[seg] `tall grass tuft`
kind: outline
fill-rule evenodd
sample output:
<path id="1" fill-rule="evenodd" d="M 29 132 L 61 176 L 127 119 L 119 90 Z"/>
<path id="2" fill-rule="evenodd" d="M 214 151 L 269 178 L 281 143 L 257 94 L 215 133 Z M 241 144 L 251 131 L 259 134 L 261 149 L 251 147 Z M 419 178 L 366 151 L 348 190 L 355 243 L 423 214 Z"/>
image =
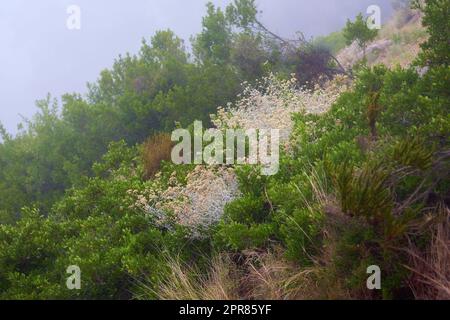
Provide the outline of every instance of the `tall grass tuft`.
<path id="1" fill-rule="evenodd" d="M 416 299 L 423 300 L 450 300 L 450 208 L 442 207 L 432 215 L 437 215 L 440 219 L 439 223 L 432 224 L 431 228 L 432 234 L 431 242 L 425 253 L 410 242 L 407 252 L 410 257 L 410 263 L 405 267 L 414 273 L 409 282 L 410 287 L 413 292 Z"/>
<path id="2" fill-rule="evenodd" d="M 150 179 L 160 170 L 162 161 L 169 161 L 171 158 L 171 154 L 173 143 L 169 134 L 165 133 L 159 133 L 149 138 L 144 144 L 142 153 L 144 168 L 144 179 Z"/>
<path id="3" fill-rule="evenodd" d="M 233 265 L 229 257 L 222 255 L 212 259 L 207 273 L 203 273 L 196 267 L 183 263 L 177 258 L 168 257 L 166 262 L 169 269 L 168 275 L 155 293 L 159 300 L 234 300 L 238 299 L 238 291 L 236 278 L 234 274 Z"/>

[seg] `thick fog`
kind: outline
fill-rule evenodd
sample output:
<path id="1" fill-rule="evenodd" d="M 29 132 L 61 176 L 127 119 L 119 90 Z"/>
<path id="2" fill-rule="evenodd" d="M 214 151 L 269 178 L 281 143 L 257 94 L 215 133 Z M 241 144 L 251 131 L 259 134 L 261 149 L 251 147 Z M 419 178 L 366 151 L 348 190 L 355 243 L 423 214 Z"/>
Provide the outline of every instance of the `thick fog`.
<path id="1" fill-rule="evenodd" d="M 100 71 L 105 68 L 110 67 L 117 56 L 127 52 L 134 53 L 138 51 L 142 37 L 150 38 L 156 30 L 169 28 L 188 42 L 190 36 L 201 31 L 201 19 L 205 12 L 206 0 L 135 0 L 131 1 L 119 0 L 15 0 L 0 2 L 0 120 L 10 132 L 16 132 L 17 126 L 21 119 L 19 114 L 30 118 L 36 111 L 34 100 L 44 98 L 49 92 L 56 98 L 67 92 L 85 92 L 87 82 L 95 81 Z M 387 19 L 392 11 L 389 0 L 258 0 L 259 8 L 263 11 L 260 19 L 272 30 L 286 37 L 290 37 L 297 31 L 301 31 L 308 37 L 322 35 L 341 29 L 348 18 L 353 18 L 359 12 L 365 13 L 368 5 L 379 5 L 382 10 L 382 19 Z M 67 9 L 69 5 L 77 5 L 81 10 L 81 30 L 68 30 L 66 23 L 69 16 Z M 213 0 L 216 5 L 224 6 L 230 1 L 222 0 Z"/>

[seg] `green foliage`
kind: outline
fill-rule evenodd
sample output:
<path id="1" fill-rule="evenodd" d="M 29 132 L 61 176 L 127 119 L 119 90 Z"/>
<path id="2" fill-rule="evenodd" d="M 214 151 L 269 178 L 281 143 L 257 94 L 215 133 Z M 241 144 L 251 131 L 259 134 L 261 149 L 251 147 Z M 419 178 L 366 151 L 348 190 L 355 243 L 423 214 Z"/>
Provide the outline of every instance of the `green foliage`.
<path id="1" fill-rule="evenodd" d="M 282 211 L 277 218 L 277 222 L 280 226 L 279 235 L 286 247 L 286 257 L 291 260 L 300 262 L 304 265 L 308 265 L 312 264 L 313 255 L 319 254 L 322 240 L 321 237 L 321 232 L 323 225 L 323 217 L 320 210 L 312 210 L 309 208 L 300 208 L 302 209 L 297 209 L 291 214 L 284 214 Z"/>
<path id="2" fill-rule="evenodd" d="M 163 256 L 167 251 L 187 259 L 192 253 L 191 245 L 200 248 L 202 242 L 188 241 L 186 230 L 177 226 L 169 233 L 155 222 L 154 218 L 135 208 L 136 199 L 130 194 L 129 190 L 143 191 L 147 186 L 141 179 L 139 164 L 135 161 L 137 153 L 135 149 L 127 149 L 123 142 L 111 144 L 109 153 L 104 156 L 102 162 L 95 165 L 95 170 L 100 175 L 87 180 L 83 188 L 70 190 L 65 197 L 55 204 L 49 216 L 44 218 L 37 209 L 24 209 L 22 218 L 15 225 L 0 225 L 0 288 L 2 298 L 35 299 L 63 299 L 67 298 L 110 299 L 129 299 L 133 297 L 131 288 L 136 287 L 143 278 L 151 280 L 149 285 L 156 287 L 165 271 Z M 65 271 L 71 265 L 78 265 L 82 271 L 82 290 L 69 291 L 65 285 L 68 276 Z"/>
<path id="3" fill-rule="evenodd" d="M 347 43 L 343 31 L 337 31 L 339 32 L 334 32 L 326 36 L 317 37 L 314 41 L 314 43 L 319 45 L 324 46 L 330 50 L 332 54 L 337 54 L 340 50 L 344 49 Z"/>
<path id="4" fill-rule="evenodd" d="M 378 30 L 369 28 L 366 21 L 361 13 L 357 17 L 353 23 L 348 19 L 346 26 L 343 31 L 344 36 L 347 42 L 347 45 L 349 45 L 355 41 L 357 42 L 359 46 L 364 52 L 364 57 L 368 43 L 374 40 L 378 33 Z"/>
<path id="5" fill-rule="evenodd" d="M 409 240 L 421 241 L 428 236 L 416 232 L 414 228 L 427 220 L 423 210 L 433 198 L 433 206 L 446 198 L 446 186 L 448 160 L 440 159 L 438 150 L 448 150 L 448 108 L 449 98 L 442 86 L 447 76 L 444 67 L 434 68 L 420 78 L 413 68 L 389 70 L 381 65 L 373 68 L 362 67 L 357 73 L 353 90 L 343 94 L 327 113 L 320 115 L 298 114 L 294 116 L 295 124 L 292 139 L 296 143 L 293 155 L 281 154 L 280 171 L 276 176 L 261 178 L 249 167 L 241 167 L 237 171 L 243 197 L 227 206 L 224 222 L 218 226 L 215 237 L 217 246 L 235 251 L 255 248 L 258 243 L 264 248 L 269 243 L 278 243 L 284 247 L 287 258 L 303 265 L 311 265 L 322 252 L 322 245 L 334 248 L 327 267 L 335 281 L 343 280 L 347 290 L 354 290 L 365 296 L 369 294 L 365 286 L 367 266 L 375 264 L 382 268 L 384 281 L 383 292 L 370 297 L 377 298 L 412 297 L 406 283 L 410 272 L 403 266 L 408 263 L 408 257 L 395 249 L 407 246 Z M 267 233 L 261 232 L 256 226 L 261 226 Z"/>
<path id="6" fill-rule="evenodd" d="M 227 249 L 235 251 L 241 251 L 239 250 L 261 248 L 268 244 L 268 240 L 273 233 L 273 226 L 270 224 L 254 224 L 250 226 L 235 222 L 229 223 L 222 223 L 214 237 L 215 237 L 214 242 L 219 249 Z"/>
<path id="7" fill-rule="evenodd" d="M 177 121 L 186 126 L 197 119 L 209 124 L 210 119 L 209 115 L 215 112 L 216 108 L 232 100 L 238 92 L 240 78 L 246 72 L 244 67 L 239 73 L 229 65 L 202 65 L 190 62 L 182 41 L 170 31 L 159 31 L 151 40 L 150 45 L 144 40 L 139 55 L 119 57 L 115 62 L 111 70 L 103 70 L 97 83 L 91 84 L 86 98 L 76 94 L 63 96 L 61 113 L 56 103 L 49 98 L 38 102 L 40 112 L 32 119 L 25 123 L 26 127 L 13 139 L 2 131 L 3 142 L 0 146 L 0 210 L 7 211 L 11 217 L 18 216 L 23 206 L 34 204 L 44 212 L 48 212 L 52 204 L 61 197 L 66 189 L 83 184 L 83 176 L 93 176 L 92 166 L 105 153 L 110 142 L 123 140 L 130 146 L 143 142 L 146 138 L 156 132 L 173 130 Z M 261 72 L 256 70 L 255 76 Z"/>
<path id="8" fill-rule="evenodd" d="M 270 60 L 274 60 L 270 53 L 264 47 L 263 37 L 249 33 L 240 33 L 234 37 L 234 42 L 230 54 L 231 63 L 240 70 L 241 77 L 243 78 L 256 79 L 262 77 L 265 72 L 264 67 Z"/>
<path id="9" fill-rule="evenodd" d="M 254 0 L 234 0 L 234 2 L 228 6 L 227 5 L 226 11 L 227 17 L 230 22 L 235 25 L 243 29 L 247 29 L 256 23 L 256 18 L 258 11 L 257 7 Z"/>
<path id="10" fill-rule="evenodd" d="M 383 271 L 383 292 L 371 298 L 410 298 L 411 292 L 405 287 L 410 274 L 404 266 L 409 260 L 400 248 L 429 241 L 429 235 L 420 227 L 431 222 L 428 209 L 448 202 L 449 178 L 449 96 L 448 38 L 444 30 L 448 22 L 442 20 L 448 11 L 448 1 L 427 1 L 424 22 L 431 33 L 421 58 L 430 69 L 420 77 L 414 68 L 361 67 L 356 71 L 353 86 L 324 114 L 295 114 L 290 151 L 281 151 L 279 173 L 274 176 L 262 176 L 258 167 L 246 165 L 235 167 L 242 196 L 227 205 L 222 220 L 210 229 L 201 230 L 201 237 L 192 237 L 191 231 L 169 220 L 162 223 L 158 217 L 139 205 L 139 200 L 157 184 L 164 190 L 170 187 L 173 176 L 183 185 L 194 165 L 180 166 L 159 160 L 167 158 L 167 135 L 162 147 L 155 138 L 145 145 L 139 145 L 150 135 L 171 130 L 176 124 L 187 126 L 197 119 L 207 122 L 210 114 L 238 94 L 240 80 L 253 80 L 268 71 L 279 71 L 279 77 L 297 66 L 299 74 L 307 72 L 305 82 L 321 71 L 308 73 L 305 65 L 314 65 L 307 57 L 318 56 L 321 67 L 330 68 L 327 51 L 311 48 L 298 63 L 286 63 L 279 47 L 254 29 L 258 24 L 254 0 L 236 0 L 224 11 L 209 3 L 202 31 L 194 40 L 195 61 L 191 61 L 182 41 L 170 31 L 157 32 L 149 44 L 144 40 L 139 55 L 119 57 L 111 69 L 102 72 L 98 81 L 90 85 L 88 97 L 64 95 L 61 115 L 50 97 L 38 103 L 39 112 L 15 138 L 0 128 L 0 299 L 129 299 L 142 290 L 140 284 L 143 279 L 152 291 L 157 289 L 168 273 L 167 254 L 202 268 L 215 251 L 238 253 L 247 250 L 266 250 L 273 245 L 284 248 L 286 258 L 302 266 L 319 266 L 347 290 L 357 290 L 367 297 L 365 285 L 367 265 L 379 265 Z M 354 23 L 349 21 L 343 34 L 349 42 L 356 40 L 364 48 L 376 35 L 359 15 Z M 82 271 L 82 290 L 72 292 L 65 287 L 69 265 L 79 265 Z M 342 34 L 335 34 L 318 43 L 331 43 L 332 51 L 341 46 Z M 160 180 L 151 179 L 158 169 Z M 152 153 L 161 146 L 161 154 Z"/>
<path id="11" fill-rule="evenodd" d="M 422 22 L 427 29 L 429 36 L 428 40 L 421 46 L 423 50 L 420 54 L 421 64 L 429 66 L 443 66 L 448 67 L 450 60 L 449 56 L 450 48 L 450 43 L 448 40 L 450 37 L 450 4 L 448 0 L 427 0 L 423 3 L 419 1 L 414 1 L 413 5 L 423 11 L 424 15 Z"/>
<path id="12" fill-rule="evenodd" d="M 60 246 L 65 233 L 71 227 L 64 224 L 60 224 L 46 219 L 40 215 L 39 211 L 35 209 L 28 209 L 23 212 L 22 219 L 15 225 L 0 225 L 0 297 L 4 299 L 35 299 L 44 297 L 51 298 L 55 298 L 59 293 L 58 284 L 62 284 L 62 277 L 58 277 L 57 273 L 50 276 L 46 276 L 49 269 L 54 268 L 53 263 L 60 254 Z"/>
<path id="13" fill-rule="evenodd" d="M 220 8 L 216 8 L 210 1 L 207 5 L 207 16 L 204 17 L 202 22 L 203 30 L 196 38 L 194 44 L 194 51 L 196 56 L 200 61 L 207 62 L 211 61 L 212 63 L 221 64 L 228 63 L 230 56 L 231 32 L 231 27 L 224 12 Z"/>
<path id="14" fill-rule="evenodd" d="M 70 140 L 70 136 L 65 124 L 58 119 L 56 102 L 48 98 L 37 103 L 40 112 L 29 123 L 28 131 L 21 131 L 15 139 L 7 139 L 0 146 L 0 210 L 6 210 L 13 216 L 17 216 L 21 208 L 26 205 L 36 204 L 36 206 L 44 210 L 48 210 L 52 203 L 62 195 L 64 189 L 69 187 L 77 182 L 71 174 L 72 164 L 77 159 L 73 144 Z M 78 169 L 84 167 L 81 159 L 77 164 Z"/>
<path id="15" fill-rule="evenodd" d="M 392 212 L 392 198 L 386 182 L 389 177 L 389 173 L 379 164 L 375 163 L 369 163 L 356 173 L 356 170 L 347 163 L 344 163 L 336 167 L 330 168 L 330 170 L 336 190 L 339 195 L 340 204 L 344 213 L 354 216 L 365 217 L 372 220 L 374 224 L 378 225 L 384 217 L 386 213 Z"/>
<path id="16" fill-rule="evenodd" d="M 238 222 L 244 224 L 250 225 L 253 223 L 263 223 L 266 219 L 266 213 L 264 209 L 263 203 L 260 199 L 250 196 L 245 196 L 227 205 L 225 211 L 228 218 L 232 221 Z"/>
<path id="17" fill-rule="evenodd" d="M 255 28 L 257 11 L 254 1 L 240 0 L 232 3 L 224 10 L 208 3 L 201 33 L 192 40 L 193 51 L 196 59 L 192 59 L 186 49 L 183 41 L 170 30 L 158 31 L 148 40 L 143 40 L 139 51 L 136 55 L 126 54 L 118 57 L 111 68 L 101 72 L 97 81 L 89 84 L 86 96 L 78 94 L 63 95 L 61 107 L 49 97 L 38 102 L 39 113 L 30 120 L 25 121 L 19 134 L 13 138 L 0 125 L 0 210 L 12 220 L 20 216 L 20 209 L 25 206 L 34 205 L 46 214 L 55 202 L 59 200 L 68 188 L 82 186 L 86 178 L 95 175 L 91 167 L 107 152 L 109 143 L 123 140 L 129 146 L 140 144 L 155 133 L 172 131 L 177 123 L 184 127 L 197 120 L 210 125 L 210 115 L 216 112 L 217 108 L 233 101 L 240 91 L 240 82 L 253 81 L 268 72 L 292 73 L 293 65 L 287 61 L 280 44 Z"/>

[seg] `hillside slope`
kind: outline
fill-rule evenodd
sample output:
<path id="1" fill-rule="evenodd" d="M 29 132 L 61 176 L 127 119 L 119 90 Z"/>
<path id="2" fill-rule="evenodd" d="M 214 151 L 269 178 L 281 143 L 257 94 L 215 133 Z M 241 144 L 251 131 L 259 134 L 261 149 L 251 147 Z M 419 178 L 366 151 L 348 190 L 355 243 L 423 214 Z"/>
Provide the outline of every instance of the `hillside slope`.
<path id="1" fill-rule="evenodd" d="M 383 64 L 391 68 L 397 65 L 404 67 L 409 66 L 417 56 L 420 50 L 420 44 L 427 40 L 427 35 L 426 30 L 422 25 L 422 13 L 418 10 L 404 9 L 396 12 L 390 20 L 381 29 L 375 41 L 370 44 L 367 49 L 367 59 L 369 65 Z M 350 67 L 363 58 L 363 51 L 355 44 L 345 48 L 338 53 L 337 57 L 346 68 Z"/>
<path id="2" fill-rule="evenodd" d="M 84 176 L 46 211 L 34 206 L 22 208 L 20 219 L 0 224 L 0 298 L 9 299 L 353 299 L 450 299 L 450 130 L 448 85 L 450 78 L 448 37 L 443 36 L 448 28 L 448 0 L 428 0 L 422 16 L 429 37 L 416 64 L 428 71 L 419 75 L 416 67 L 390 68 L 397 61 L 409 65 L 414 57 L 398 54 L 399 43 L 386 45 L 384 51 L 371 50 L 374 66 L 360 65 L 350 77 L 339 75 L 320 85 L 306 87 L 283 72 L 268 72 L 254 81 L 244 82 L 242 93 L 208 119 L 208 110 L 215 110 L 214 99 L 202 99 L 206 91 L 199 90 L 200 114 L 205 123 L 214 125 L 220 142 L 225 129 L 279 129 L 281 144 L 275 160 L 279 170 L 273 175 L 263 175 L 262 165 L 248 162 L 224 165 L 190 163 L 193 156 L 209 148 L 202 142 L 192 151 L 192 132 L 199 132 L 204 143 L 204 132 L 191 123 L 178 125 L 189 143 L 180 155 L 191 155 L 186 164 L 172 161 L 173 144 L 169 133 L 154 135 L 145 143 L 131 146 L 124 140 L 110 143 L 108 151 L 92 168 L 92 176 Z M 412 18 L 399 25 L 387 24 L 380 34 L 379 43 L 398 35 L 404 45 L 418 46 L 422 38 L 416 31 L 418 20 Z M 65 270 L 74 264 L 82 270 L 81 290 L 67 290 Z M 199 106 L 187 104 L 189 109 L 180 109 L 172 115 L 175 120 Z M 165 112 L 166 101 L 180 98 L 180 87 L 158 106 Z M 187 98 L 197 82 L 192 82 L 181 96 Z M 216 93 L 222 83 L 206 81 Z M 222 156 L 226 146 L 219 144 L 215 151 Z M 111 89 L 120 101 L 124 94 Z M 24 170 L 15 167 L 11 178 Z M 180 67 L 175 64 L 171 74 L 176 75 Z M 140 111 L 149 108 L 136 102 Z M 137 119 L 125 117 L 127 125 Z"/>

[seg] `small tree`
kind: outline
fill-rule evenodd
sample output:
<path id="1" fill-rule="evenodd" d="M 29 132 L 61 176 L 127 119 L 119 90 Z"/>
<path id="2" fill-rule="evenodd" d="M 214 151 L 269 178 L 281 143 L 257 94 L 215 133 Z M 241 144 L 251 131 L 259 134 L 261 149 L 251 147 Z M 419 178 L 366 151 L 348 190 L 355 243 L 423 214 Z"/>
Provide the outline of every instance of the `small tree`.
<path id="1" fill-rule="evenodd" d="M 441 66 L 448 67 L 450 63 L 450 18 L 450 0 L 413 0 L 413 8 L 421 10 L 424 14 L 422 22 L 427 29 L 429 36 L 428 40 L 424 43 L 421 46 L 423 50 L 419 55 L 420 61 L 423 65 L 430 66 Z"/>
<path id="2" fill-rule="evenodd" d="M 331 52 L 327 47 L 320 45 L 309 43 L 307 43 L 298 48 L 289 58 L 288 62 L 293 64 L 295 67 L 295 75 L 299 85 L 313 88 L 317 84 L 321 84 L 324 80 L 328 80 L 341 71 L 336 68 L 336 63 L 331 58 Z"/>
<path id="3" fill-rule="evenodd" d="M 366 55 L 367 44 L 374 40 L 378 33 L 378 29 L 370 29 L 367 24 L 367 22 L 364 18 L 361 12 L 356 18 L 355 23 L 348 20 L 346 26 L 343 31 L 344 32 L 344 36 L 347 42 L 347 45 L 351 45 L 356 40 L 358 45 L 363 51 L 364 59 Z"/>

